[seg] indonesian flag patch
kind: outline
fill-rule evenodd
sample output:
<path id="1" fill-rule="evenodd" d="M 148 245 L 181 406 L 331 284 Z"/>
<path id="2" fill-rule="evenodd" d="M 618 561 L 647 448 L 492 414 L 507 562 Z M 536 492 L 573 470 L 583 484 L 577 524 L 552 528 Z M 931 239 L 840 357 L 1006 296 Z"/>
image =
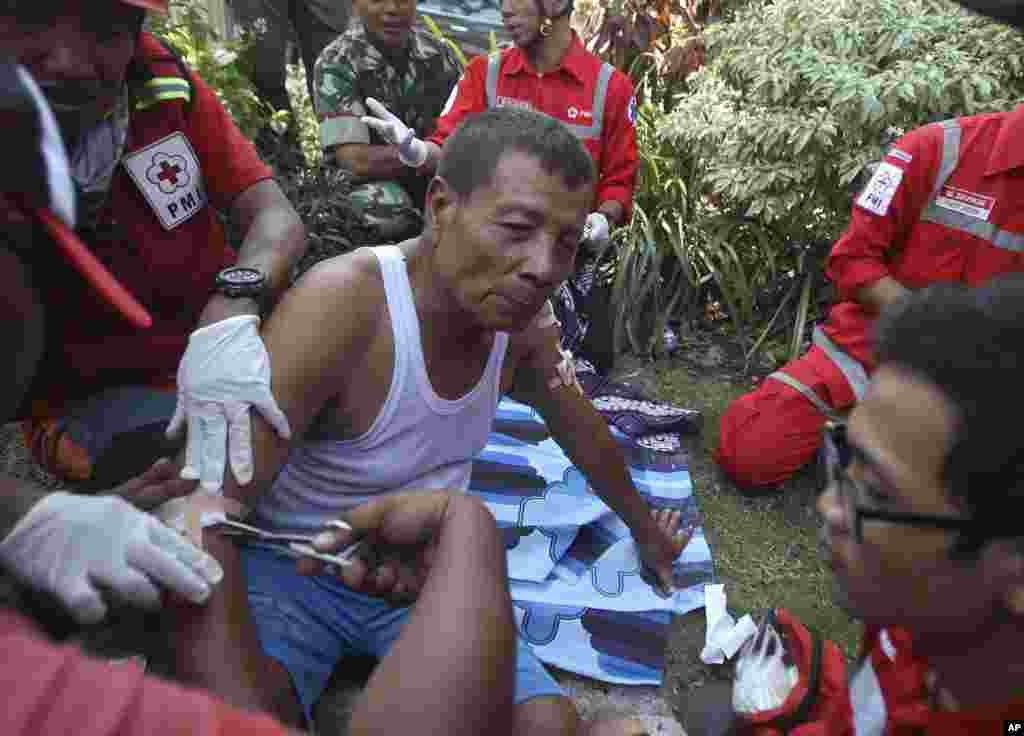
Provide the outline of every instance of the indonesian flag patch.
<path id="1" fill-rule="evenodd" d="M 126 157 L 123 162 L 130 175 L 150 205 L 164 229 L 170 231 L 190 219 L 207 204 L 199 162 L 188 140 L 182 132 L 176 132 Z"/>

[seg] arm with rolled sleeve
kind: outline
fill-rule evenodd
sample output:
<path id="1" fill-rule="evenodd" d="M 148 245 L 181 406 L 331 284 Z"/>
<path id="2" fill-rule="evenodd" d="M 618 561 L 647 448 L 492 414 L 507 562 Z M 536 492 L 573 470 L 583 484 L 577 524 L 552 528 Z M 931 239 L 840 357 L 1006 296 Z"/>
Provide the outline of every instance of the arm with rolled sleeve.
<path id="1" fill-rule="evenodd" d="M 613 224 L 622 225 L 630 220 L 639 163 L 635 126 L 630 117 L 630 107 L 635 106 L 633 85 L 627 77 L 619 72 L 615 72 L 610 81 L 603 125 L 602 158 L 595 198 L 597 210 L 606 214 Z M 621 206 L 621 212 L 614 212 L 617 208 L 605 207 L 612 202 Z"/>
<path id="2" fill-rule="evenodd" d="M 352 172 L 356 177 L 379 180 L 401 176 L 405 169 L 393 145 L 371 145 L 370 129 L 361 119 L 368 111 L 358 90 L 356 73 L 346 56 L 329 57 L 322 55 L 316 64 L 315 81 L 321 148 L 332 155 L 340 166 Z"/>
<path id="3" fill-rule="evenodd" d="M 827 262 L 827 275 L 835 286 L 840 300 L 860 302 L 870 307 L 877 307 L 878 294 L 872 295 L 871 291 L 895 294 L 906 287 L 892 277 L 889 264 L 928 202 L 940 164 L 942 144 L 941 127 L 932 125 L 912 131 L 893 146 L 911 158 L 909 162 L 888 153 L 882 161 L 901 170 L 903 175 L 884 215 L 873 212 L 859 204 L 860 194 L 856 198 L 848 228 L 833 248 Z"/>

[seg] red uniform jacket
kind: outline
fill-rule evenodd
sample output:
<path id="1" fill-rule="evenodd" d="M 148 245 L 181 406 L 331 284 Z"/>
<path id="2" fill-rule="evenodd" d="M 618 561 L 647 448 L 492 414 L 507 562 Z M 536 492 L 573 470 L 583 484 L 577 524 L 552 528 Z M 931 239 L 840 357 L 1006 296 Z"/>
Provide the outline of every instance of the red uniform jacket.
<path id="1" fill-rule="evenodd" d="M 986 708 L 953 712 L 934 711 L 929 705 L 930 695 L 925 684 L 928 671 L 927 661 L 913 655 L 911 634 L 903 630 L 871 627 L 865 633 L 861 668 L 851 680 L 851 701 L 857 736 L 951 736 L 965 734 L 1003 734 L 1003 723 L 1010 718 L 1024 719 L 1024 702 L 1012 702 Z"/>
<path id="2" fill-rule="evenodd" d="M 890 150 L 867 188 L 857 199 L 848 230 L 833 248 L 826 271 L 836 286 L 840 300 L 832 309 L 823 331 L 840 348 L 870 369 L 874 368 L 870 331 L 875 315 L 852 299 L 857 291 L 889 275 L 908 288 L 917 289 L 939 281 L 979 285 L 999 275 L 1024 269 L 1024 106 L 1011 113 L 979 115 L 929 125 L 907 134 Z"/>
<path id="3" fill-rule="evenodd" d="M 260 160 L 252 144 L 243 137 L 210 88 L 183 67 L 153 36 L 144 33 L 129 71 L 133 102 L 126 150 L 113 178 L 110 195 L 99 222 L 114 235 L 106 239 L 84 234 L 91 249 L 152 314 L 155 324 L 148 330 L 137 330 L 100 301 L 75 271 L 55 258 L 43 273 L 35 273 L 47 306 L 47 353 L 32 394 L 41 398 L 83 395 L 114 385 L 173 379 L 196 321 L 212 293 L 216 273 L 236 260 L 215 210 L 227 211 L 236 196 L 273 173 Z"/>
<path id="4" fill-rule="evenodd" d="M 438 120 L 436 132 L 429 140 L 441 146 L 465 116 L 496 106 L 510 105 L 526 107 L 546 114 L 568 125 L 586 146 L 594 161 L 598 172 L 598 184 L 595 195 L 595 208 L 605 201 L 619 201 L 625 209 L 625 218 L 629 219 L 639 162 L 635 135 L 636 101 L 632 84 L 626 76 L 587 51 L 574 32 L 572 44 L 555 72 L 541 75 L 531 68 L 523 51 L 517 48 L 503 50 L 498 57 L 477 57 L 470 62 Z M 489 85 L 489 63 L 493 66 Z"/>

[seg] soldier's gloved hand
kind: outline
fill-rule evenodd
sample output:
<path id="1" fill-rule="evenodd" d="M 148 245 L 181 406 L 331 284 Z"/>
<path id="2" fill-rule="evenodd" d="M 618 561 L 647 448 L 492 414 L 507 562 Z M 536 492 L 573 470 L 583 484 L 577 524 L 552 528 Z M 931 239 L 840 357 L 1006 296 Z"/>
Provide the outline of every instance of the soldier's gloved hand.
<path id="1" fill-rule="evenodd" d="M 130 603 L 149 609 L 158 608 L 161 602 L 160 587 L 166 587 L 197 603 L 204 603 L 224 573 L 215 560 L 155 518 L 116 496 L 83 496 L 56 491 L 36 503 L 0 544 L 0 562 L 26 584 L 54 595 L 64 604 L 79 623 L 90 624 L 102 620 L 108 610 L 103 596 L 107 590 Z"/>
<path id="2" fill-rule="evenodd" d="M 601 250 L 608 243 L 610 236 L 610 226 L 607 218 L 602 212 L 591 212 L 587 218 L 582 238 L 582 242 L 591 252 Z"/>
<path id="3" fill-rule="evenodd" d="M 405 124 L 378 101 L 373 98 L 366 98 L 365 103 L 372 115 L 361 117 L 362 122 L 375 131 L 391 144 L 397 146 L 399 159 L 404 165 L 414 168 L 422 166 L 427 160 L 428 150 L 425 142 L 415 136 L 415 132 Z"/>
<path id="4" fill-rule="evenodd" d="M 187 426 L 186 462 L 181 472 L 181 478 L 199 479 L 203 489 L 212 492 L 222 488 L 228 455 L 236 482 L 244 486 L 252 480 L 254 469 L 250 409 L 258 410 L 284 440 L 292 436 L 288 419 L 276 402 L 270 390 L 271 372 L 270 359 L 258 331 L 259 317 L 252 315 L 240 315 L 211 324 L 193 332 L 177 373 L 178 399 L 175 413 L 167 429 L 168 436 L 176 436 Z"/>

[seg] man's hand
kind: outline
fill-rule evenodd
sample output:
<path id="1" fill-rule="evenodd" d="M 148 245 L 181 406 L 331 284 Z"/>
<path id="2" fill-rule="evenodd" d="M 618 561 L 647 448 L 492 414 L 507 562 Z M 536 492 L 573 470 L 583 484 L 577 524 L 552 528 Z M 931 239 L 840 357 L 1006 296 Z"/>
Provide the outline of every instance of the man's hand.
<path id="1" fill-rule="evenodd" d="M 399 160 L 405 165 L 416 169 L 426 163 L 428 152 L 426 143 L 415 136 L 415 132 L 378 101 L 372 98 L 366 98 L 365 105 L 372 114 L 361 118 L 362 122 L 382 136 L 387 142 L 398 147 Z"/>
<path id="2" fill-rule="evenodd" d="M 56 492 L 46 496 L 31 509 L 0 544 L 0 561 L 17 577 L 29 585 L 55 595 L 81 625 L 95 623 L 103 619 L 107 611 L 104 595 L 109 592 L 129 603 L 148 609 L 157 609 L 161 604 L 161 586 L 199 604 L 205 602 L 223 574 L 218 562 L 150 515 L 138 510 L 121 498 L 113 496 L 92 497 Z"/>
<path id="3" fill-rule="evenodd" d="M 203 489 L 213 492 L 221 488 L 226 468 L 226 452 L 230 456 L 231 468 L 237 482 L 242 486 L 252 481 L 254 468 L 250 408 L 256 408 L 283 439 L 289 439 L 291 435 L 288 419 L 278 406 L 270 391 L 271 371 L 269 356 L 258 332 L 259 318 L 253 314 L 225 319 L 193 332 L 178 371 L 178 401 L 175 413 L 167 429 L 168 436 L 176 436 L 187 425 L 186 459 L 180 477 L 200 480 Z"/>
<path id="4" fill-rule="evenodd" d="M 681 512 L 668 509 L 651 511 L 653 524 L 643 531 L 632 530 L 642 561 L 654 574 L 663 594 L 670 594 L 674 590 L 672 566 L 689 541 L 689 535 L 681 527 Z"/>
<path id="5" fill-rule="evenodd" d="M 354 557 L 352 564 L 340 568 L 339 576 L 350 589 L 390 599 L 394 603 L 407 604 L 418 595 L 430 574 L 437 544 L 443 532 L 450 504 L 466 500 L 461 494 L 433 492 L 398 494 L 367 503 L 348 512 L 344 517 L 352 530 L 333 529 L 323 533 L 315 540 L 314 546 L 318 551 L 332 553 L 360 538 L 366 539 L 373 556 L 377 557 L 372 567 L 365 558 Z M 298 562 L 299 574 L 317 574 L 323 565 L 309 558 Z"/>
<path id="6" fill-rule="evenodd" d="M 887 307 L 901 300 L 912 292 L 894 278 L 890 276 L 886 276 L 871 284 L 860 289 L 856 296 L 858 302 L 879 314 Z"/>
<path id="7" fill-rule="evenodd" d="M 610 225 L 607 217 L 602 212 L 591 212 L 587 217 L 582 238 L 582 243 L 592 252 L 597 252 L 604 248 L 607 244 L 610 238 Z"/>
<path id="8" fill-rule="evenodd" d="M 127 481 L 109 491 L 108 495 L 119 496 L 141 510 L 152 511 L 171 499 L 187 496 L 195 490 L 196 484 L 195 479 L 183 479 L 179 477 L 174 463 L 165 457 L 158 460 L 141 475 Z"/>

